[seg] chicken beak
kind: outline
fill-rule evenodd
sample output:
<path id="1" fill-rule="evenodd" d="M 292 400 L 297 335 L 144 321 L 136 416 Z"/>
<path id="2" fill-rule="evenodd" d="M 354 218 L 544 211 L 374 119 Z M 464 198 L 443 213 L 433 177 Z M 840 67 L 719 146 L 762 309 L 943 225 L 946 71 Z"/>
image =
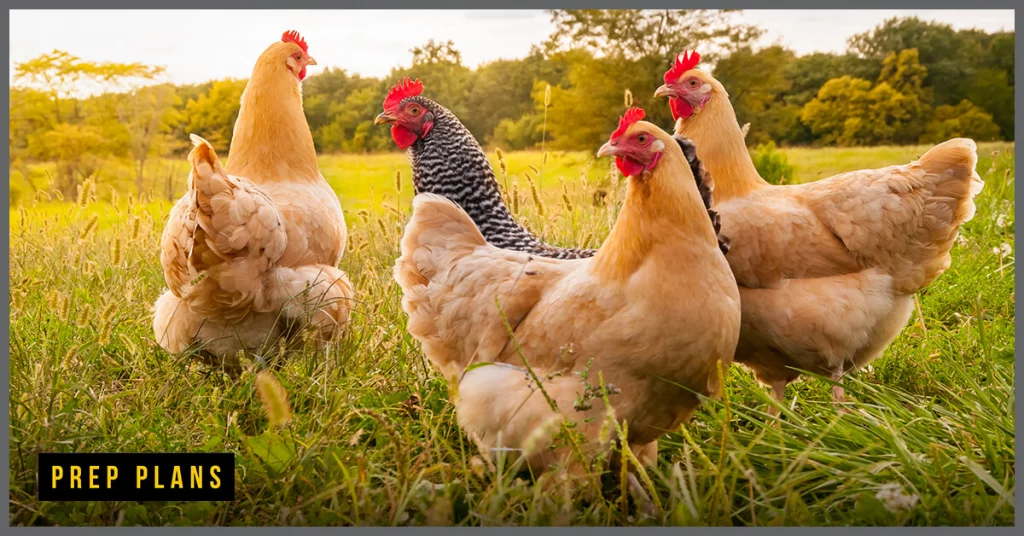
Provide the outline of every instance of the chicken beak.
<path id="1" fill-rule="evenodd" d="M 393 124 L 396 122 L 396 118 L 390 115 L 386 112 L 383 112 L 377 116 L 374 121 L 374 125 L 387 124 Z"/>
<path id="2" fill-rule="evenodd" d="M 675 90 L 668 84 L 664 84 L 657 89 L 654 94 L 654 97 L 671 97 L 676 96 Z"/>
<path id="3" fill-rule="evenodd" d="M 309 66 L 314 66 L 318 65 L 316 61 L 313 57 L 309 56 L 307 56 L 307 60 L 306 65 Z"/>
<path id="4" fill-rule="evenodd" d="M 597 157 L 602 157 L 615 155 L 619 153 L 619 148 L 613 145 L 610 140 L 600 147 L 597 153 Z"/>

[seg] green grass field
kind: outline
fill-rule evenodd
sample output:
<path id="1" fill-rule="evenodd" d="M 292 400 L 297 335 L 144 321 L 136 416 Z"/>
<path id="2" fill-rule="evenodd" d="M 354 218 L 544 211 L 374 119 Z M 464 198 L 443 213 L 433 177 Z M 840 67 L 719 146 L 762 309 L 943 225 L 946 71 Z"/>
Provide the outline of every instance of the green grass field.
<path id="1" fill-rule="evenodd" d="M 688 425 L 662 438 L 658 467 L 646 470 L 656 514 L 644 514 L 614 486 L 586 499 L 556 485 L 550 492 L 517 476 L 518 467 L 509 460 L 484 461 L 457 426 L 445 382 L 436 375 L 404 328 L 406 320 L 391 272 L 412 193 L 405 155 L 323 156 L 322 171 L 342 198 L 351 233 L 350 248 L 341 264 L 356 285 L 358 302 L 350 336 L 324 352 L 308 348 L 274 372 L 286 390 L 292 413 L 288 425 L 272 427 L 253 384 L 260 365 L 251 362 L 236 382 L 184 357 L 168 355 L 153 343 L 150 307 L 164 286 L 156 251 L 169 203 L 120 194 L 116 203 L 99 187 L 100 200 L 69 203 L 30 200 L 11 210 L 10 403 L 10 521 L 12 525 L 448 525 L 1013 525 L 1015 488 L 1014 341 L 1014 161 L 1012 144 L 984 144 L 978 169 L 986 183 L 974 220 L 963 226 L 950 269 L 919 296 L 920 310 L 882 358 L 846 381 L 853 412 L 842 415 L 831 405 L 828 382 L 811 378 L 791 387 L 781 420 L 768 417 L 769 395 L 744 368 L 732 367 L 723 399 L 705 403 Z M 35 500 L 37 452 L 228 451 L 237 453 L 237 501 L 229 503 L 46 503 Z M 614 221 L 621 192 L 606 163 L 584 153 L 530 153 L 506 154 L 509 187 L 517 216 L 553 243 L 597 247 Z M 786 150 L 801 182 L 839 171 L 903 163 L 922 153 L 923 147 Z M 541 185 L 542 210 L 534 202 L 526 172 Z M 601 188 L 612 203 L 594 204 L 594 191 Z"/>

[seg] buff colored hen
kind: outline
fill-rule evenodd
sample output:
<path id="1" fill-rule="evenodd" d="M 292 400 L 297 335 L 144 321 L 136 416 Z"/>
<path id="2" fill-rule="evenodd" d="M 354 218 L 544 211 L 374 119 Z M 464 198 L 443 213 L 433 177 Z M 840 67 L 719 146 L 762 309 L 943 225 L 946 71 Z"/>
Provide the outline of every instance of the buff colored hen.
<path id="1" fill-rule="evenodd" d="M 547 445 L 558 426 L 551 427 L 552 418 L 577 420 L 591 453 L 607 447 L 600 435 L 605 408 L 600 399 L 579 405 L 604 381 L 618 389 L 609 396 L 616 420 L 628 422 L 629 446 L 640 451 L 689 418 L 699 403 L 699 396 L 719 393 L 718 363 L 728 368 L 737 341 L 740 318 L 738 292 L 685 155 L 676 140 L 652 124 L 640 121 L 642 110 L 630 110 L 599 155 L 613 155 L 628 180 L 627 197 L 613 230 L 594 257 L 563 261 L 490 246 L 466 212 L 446 198 L 429 194 L 416 195 L 413 215 L 403 236 L 394 274 L 404 293 L 402 304 L 409 317 L 407 331 L 422 343 L 423 352 L 454 386 L 458 422 L 483 449 L 507 448 L 524 449 L 527 463 L 536 472 L 564 460 L 565 449 L 528 449 L 531 444 Z M 526 358 L 540 384 L 522 367 Z M 590 363 L 586 383 L 579 374 Z M 552 408 L 541 389 L 557 407 Z"/>
<path id="2" fill-rule="evenodd" d="M 970 139 L 954 139 L 935 146 L 914 162 L 877 169 L 851 171 L 812 183 L 774 186 L 761 179 L 751 160 L 725 88 L 710 75 L 696 68 L 700 56 L 694 52 L 677 59 L 655 96 L 668 96 L 679 134 L 694 139 L 699 156 L 716 182 L 714 209 L 721 214 L 722 233 L 730 242 L 729 263 L 739 284 L 743 308 L 743 328 L 735 360 L 751 367 L 758 378 L 772 387 L 773 395 L 781 402 L 787 384 L 798 378 L 802 369 L 840 380 L 844 374 L 877 358 L 905 326 L 913 309 L 913 295 L 933 282 L 950 266 L 952 248 L 961 224 L 970 220 L 976 211 L 973 199 L 984 186 L 976 171 L 976 144 Z M 832 391 L 837 403 L 845 400 L 841 383 Z"/>
<path id="3" fill-rule="evenodd" d="M 210 362 L 221 363 L 232 373 L 238 373 L 237 353 L 266 351 L 297 340 L 303 328 L 311 329 L 320 345 L 337 337 L 347 325 L 354 291 L 346 275 L 336 267 L 344 250 L 347 233 L 338 198 L 319 172 L 312 138 L 303 113 L 300 84 L 308 65 L 315 65 L 304 40 L 292 31 L 260 55 L 244 94 L 231 145 L 229 166 L 225 170 L 209 142 L 193 135 L 195 147 L 188 157 L 192 167 L 187 192 L 172 210 L 162 236 L 161 262 L 169 289 L 156 301 L 153 327 L 158 344 L 174 354 L 195 346 Z"/>

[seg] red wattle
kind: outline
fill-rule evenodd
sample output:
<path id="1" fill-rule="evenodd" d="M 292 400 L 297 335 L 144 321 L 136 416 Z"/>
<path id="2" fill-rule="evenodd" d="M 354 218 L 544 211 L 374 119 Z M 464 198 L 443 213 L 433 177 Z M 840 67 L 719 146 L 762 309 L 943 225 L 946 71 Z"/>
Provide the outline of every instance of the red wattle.
<path id="1" fill-rule="evenodd" d="M 299 71 L 298 75 L 299 81 L 303 80 L 306 76 L 306 68 L 304 65 L 300 71 Z"/>
<path id="2" fill-rule="evenodd" d="M 678 97 L 673 97 L 669 99 L 670 107 L 673 117 L 677 120 L 681 118 L 689 118 L 693 112 L 693 107 L 690 103 L 683 99 Z"/>
<path id="3" fill-rule="evenodd" d="M 617 157 L 615 161 L 618 168 L 623 175 L 627 177 L 640 176 L 645 169 L 644 165 L 628 157 Z"/>
<path id="4" fill-rule="evenodd" d="M 396 144 L 400 149 L 405 150 L 414 143 L 418 138 L 416 134 L 410 130 L 397 124 L 392 126 L 391 131 L 391 135 Z"/>

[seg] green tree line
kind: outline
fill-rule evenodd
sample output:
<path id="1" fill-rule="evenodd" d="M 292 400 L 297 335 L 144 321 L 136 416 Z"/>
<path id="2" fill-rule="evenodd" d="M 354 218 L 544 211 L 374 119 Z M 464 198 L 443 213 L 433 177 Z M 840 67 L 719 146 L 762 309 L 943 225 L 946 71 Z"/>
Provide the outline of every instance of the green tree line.
<path id="1" fill-rule="evenodd" d="M 651 97 L 672 57 L 688 47 L 701 51 L 703 64 L 727 87 L 740 124 L 749 123 L 747 140 L 751 147 L 769 142 L 780 145 L 867 145 L 935 142 L 959 135 L 979 140 L 1014 139 L 1014 33 L 954 29 L 949 25 L 912 18 L 894 18 L 849 39 L 846 53 L 817 53 L 800 56 L 781 46 L 755 46 L 764 30 L 736 22 L 736 11 L 720 10 L 554 10 L 549 12 L 556 31 L 522 59 L 493 61 L 471 69 L 451 42 L 430 41 L 411 50 L 411 66 L 392 69 L 385 78 L 366 77 L 329 67 L 309 76 L 303 86 L 305 111 L 319 152 L 372 152 L 396 150 L 385 128 L 371 124 L 390 85 L 403 76 L 424 80 L 426 95 L 454 111 L 483 144 L 510 149 L 588 150 L 599 145 L 613 128 L 625 105 L 623 91 L 631 90 L 633 103 L 646 108 L 650 119 L 667 127 L 672 121 L 667 105 Z M 47 185 L 71 196 L 83 178 L 104 173 L 110 182 L 133 183 L 140 191 L 145 181 L 171 180 L 172 171 L 152 170 L 161 157 L 179 156 L 187 150 L 187 133 L 199 133 L 226 154 L 245 79 L 222 79 L 192 86 L 162 83 L 163 68 L 145 65 L 90 62 L 63 51 L 56 51 L 16 65 L 10 104 L 10 169 L 21 176 L 28 191 Z M 40 176 L 28 167 L 31 162 L 54 163 L 55 176 Z M 100 91 L 95 97 L 76 97 L 75 88 L 84 84 Z"/>

